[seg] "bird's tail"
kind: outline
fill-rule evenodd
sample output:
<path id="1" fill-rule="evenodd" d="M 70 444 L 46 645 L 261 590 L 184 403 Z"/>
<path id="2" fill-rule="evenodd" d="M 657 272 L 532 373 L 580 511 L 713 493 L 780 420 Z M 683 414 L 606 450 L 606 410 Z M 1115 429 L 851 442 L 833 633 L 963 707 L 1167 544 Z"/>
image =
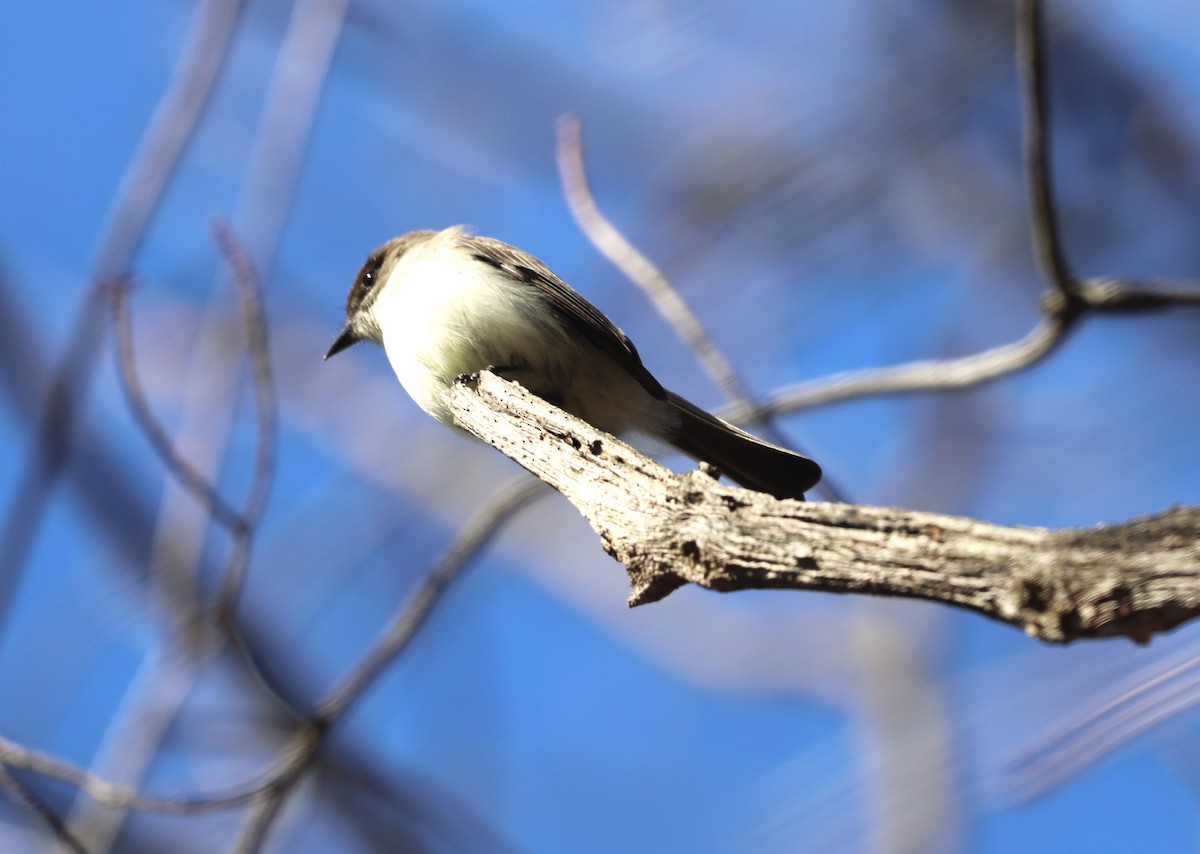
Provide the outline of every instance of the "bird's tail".
<path id="1" fill-rule="evenodd" d="M 715 466 L 723 473 L 742 486 L 769 494 L 781 499 L 803 499 L 805 491 L 813 487 L 822 477 L 821 467 L 807 457 L 764 441 L 707 412 L 675 394 L 668 392 L 669 401 L 680 417 L 678 426 L 667 441 L 687 455 Z"/>

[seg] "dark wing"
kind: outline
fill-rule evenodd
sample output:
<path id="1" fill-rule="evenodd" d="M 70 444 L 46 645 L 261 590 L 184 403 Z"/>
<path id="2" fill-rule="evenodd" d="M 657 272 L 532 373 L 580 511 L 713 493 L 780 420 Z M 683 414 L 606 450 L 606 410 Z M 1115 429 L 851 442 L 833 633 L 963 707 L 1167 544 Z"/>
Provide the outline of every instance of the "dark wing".
<path id="1" fill-rule="evenodd" d="M 495 239 L 470 235 L 463 235 L 467 245 L 477 260 L 501 270 L 516 280 L 531 285 L 543 293 L 548 304 L 570 328 L 579 330 L 595 345 L 629 370 L 644 388 L 656 398 L 665 399 L 668 393 L 645 367 L 633 343 L 609 318 L 562 280 L 537 258 L 510 245 Z"/>

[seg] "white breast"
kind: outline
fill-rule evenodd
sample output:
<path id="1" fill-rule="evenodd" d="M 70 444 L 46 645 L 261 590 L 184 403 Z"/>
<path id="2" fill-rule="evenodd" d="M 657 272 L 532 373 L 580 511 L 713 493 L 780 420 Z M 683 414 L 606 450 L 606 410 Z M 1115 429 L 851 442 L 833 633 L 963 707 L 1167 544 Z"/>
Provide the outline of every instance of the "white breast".
<path id="1" fill-rule="evenodd" d="M 448 229 L 407 252 L 396 264 L 382 288 L 373 309 L 390 363 L 403 387 L 420 407 L 445 424 L 452 420 L 443 400 L 447 389 L 459 375 L 506 364 L 519 357 L 525 363 L 541 354 L 564 353 L 559 329 L 536 320 L 547 316 L 535 288 L 516 284 L 499 271 L 452 247 L 457 231 Z M 568 343 L 567 351 L 576 349 Z"/>

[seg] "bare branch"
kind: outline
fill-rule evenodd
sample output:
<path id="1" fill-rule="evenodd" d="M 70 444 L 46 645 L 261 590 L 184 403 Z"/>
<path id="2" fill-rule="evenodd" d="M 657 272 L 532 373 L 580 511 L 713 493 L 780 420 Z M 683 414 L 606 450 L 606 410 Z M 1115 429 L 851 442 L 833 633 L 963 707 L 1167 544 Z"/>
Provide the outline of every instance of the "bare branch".
<path id="1" fill-rule="evenodd" d="M 328 731 L 326 725 L 310 724 L 297 730 L 281 755 L 291 758 L 291 762 L 272 777 L 271 789 L 259 803 L 258 808 L 250 813 L 243 825 L 233 849 L 235 854 L 253 854 L 260 849 L 288 798 L 305 773 L 312 765 Z"/>
<path id="2" fill-rule="evenodd" d="M 218 223 L 214 228 L 217 241 L 232 267 L 247 335 L 256 399 L 256 457 L 252 482 L 242 509 L 237 511 L 208 478 L 185 458 L 153 413 L 138 374 L 128 302 L 128 285 L 122 281 L 109 289 L 121 381 L 129 409 L 166 469 L 201 503 L 208 515 L 229 532 L 231 540 L 214 615 L 247 667 L 247 671 L 279 708 L 296 718 L 296 713 L 259 664 L 232 620 L 232 609 L 248 564 L 253 537 L 266 504 L 273 476 L 277 415 L 259 282 L 246 255 L 227 226 Z M 192 623 L 198 618 L 198 610 L 190 604 L 191 591 L 170 591 L 181 611 L 192 614 Z"/>
<path id="3" fill-rule="evenodd" d="M 557 161 L 568 205 L 580 228 L 598 250 L 649 298 L 654 306 L 696 356 L 713 381 L 727 398 L 736 403 L 750 401 L 750 392 L 730 362 L 715 344 L 687 303 L 662 272 L 621 233 L 599 209 L 589 186 L 585 163 L 580 120 L 576 115 L 564 115 L 558 121 Z"/>
<path id="4" fill-rule="evenodd" d="M 1195 706 L 1200 700 L 1200 660 L 1193 649 L 1188 649 L 1185 655 L 1174 661 L 1152 661 L 1116 685 L 1107 698 L 1100 698 L 1100 702 L 1082 707 L 998 769 L 992 786 L 1000 797 L 1010 803 L 1026 801 L 1045 793 L 1115 749 L 1155 726 Z"/>
<path id="5" fill-rule="evenodd" d="M 300 780 L 300 773 L 290 776 L 283 786 L 277 790 L 276 796 L 265 802 L 258 810 L 251 812 L 243 824 L 237 840 L 232 849 L 233 854 L 254 854 L 260 850 L 285 805 L 295 785 Z M 315 752 L 309 754 L 310 762 L 315 759 Z"/>
<path id="6" fill-rule="evenodd" d="M 1043 46 L 1041 0 L 1019 0 L 1017 14 L 1017 66 L 1022 84 L 1024 147 L 1027 192 L 1029 201 L 1035 252 L 1042 272 L 1048 284 L 1061 294 L 1067 304 L 1074 304 L 1077 299 L 1077 282 L 1066 259 L 1061 240 L 1054 201 L 1049 148 L 1049 132 L 1046 101 L 1048 87 Z"/>
<path id="7" fill-rule="evenodd" d="M 969 388 L 1032 366 L 1053 351 L 1064 339 L 1068 326 L 1060 317 L 1054 316 L 1042 320 L 1024 339 L 957 359 L 917 361 L 885 368 L 851 371 L 781 389 L 762 402 L 759 406 L 773 412 L 794 412 L 843 401 L 883 394 L 896 394 L 920 391 L 948 391 Z M 721 411 L 723 416 L 735 419 L 752 416 L 735 408 Z"/>
<path id="8" fill-rule="evenodd" d="M 133 720 L 132 731 L 145 738 L 140 742 L 127 731 L 108 763 L 132 767 L 131 758 L 151 756 L 158 741 L 188 691 L 180 680 L 185 674 L 189 680 L 197 665 L 219 651 L 219 636 L 210 630 L 217 627 L 238 651 L 250 677 L 279 708 L 296 719 L 300 718 L 260 665 L 232 619 L 232 607 L 249 561 L 253 538 L 266 505 L 273 476 L 276 427 L 276 409 L 259 281 L 246 254 L 228 227 L 217 222 L 213 233 L 231 268 L 246 331 L 256 402 L 256 457 L 252 481 L 242 510 L 235 510 L 208 477 L 188 461 L 153 414 L 139 378 L 133 348 L 127 289 L 123 282 L 111 288 L 115 338 L 122 384 L 130 410 L 166 469 L 202 504 L 208 516 L 230 532 L 230 543 L 216 610 L 208 613 L 193 603 L 197 591 L 184 584 L 164 585 L 180 611 L 189 616 L 174 643 L 180 646 L 177 654 L 152 659 L 157 662 L 174 662 L 174 667 L 153 673 L 153 700 L 134 691 L 128 705 L 142 716 Z M 121 820 L 119 813 L 97 811 L 92 804 L 83 801 L 71 825 L 91 842 L 104 839 L 106 848 L 117 834 Z M 114 768 L 108 776 L 136 778 L 141 772 L 119 774 Z M 197 654 L 190 662 L 181 654 L 184 647 Z M 274 782 L 268 779 L 264 787 L 273 790 Z M 163 581 L 177 580 L 164 574 Z"/>
<path id="9" fill-rule="evenodd" d="M 248 521 L 226 501 L 213 484 L 178 451 L 169 435 L 151 409 L 139 376 L 134 348 L 128 296 L 131 286 L 126 280 L 111 284 L 108 290 L 121 385 L 128 405 L 136 423 L 168 472 L 201 503 L 216 522 L 235 535 L 244 533 L 248 527 Z"/>
<path id="10" fill-rule="evenodd" d="M 558 161 L 564 189 L 575 220 L 595 246 L 650 297 L 692 350 L 730 401 L 720 414 L 737 422 L 769 423 L 770 417 L 853 399 L 884 394 L 955 390 L 972 387 L 1032 366 L 1052 352 L 1087 311 L 1130 311 L 1200 304 L 1200 284 L 1117 278 L 1077 280 L 1071 271 L 1061 241 L 1053 194 L 1041 10 L 1039 0 L 1021 0 L 1017 17 L 1018 68 L 1022 80 L 1024 155 L 1034 249 L 1051 294 L 1044 302 L 1044 319 L 1021 340 L 957 359 L 919 361 L 883 368 L 846 372 L 792 386 L 757 402 L 668 280 L 600 212 L 588 185 L 580 123 L 573 115 L 559 119 Z"/>
<path id="11" fill-rule="evenodd" d="M 7 622 L 8 610 L 24 564 L 38 533 L 54 484 L 64 467 L 71 449 L 79 404 L 92 377 L 105 327 L 102 302 L 96 289 L 91 289 L 85 298 L 69 336 L 70 346 L 51 379 L 37 419 L 32 448 L 25 458 L 10 505 L 6 511 L 0 545 L 0 629 Z"/>
<path id="12" fill-rule="evenodd" d="M 25 770 L 72 785 L 97 803 L 111 808 L 132 809 L 153 812 L 187 814 L 230 809 L 263 799 L 277 784 L 277 779 L 291 768 L 289 762 L 295 762 L 297 757 L 290 755 L 282 756 L 278 765 L 260 778 L 259 782 L 233 787 L 227 793 L 206 795 L 190 795 L 175 797 L 160 797 L 144 795 L 132 787 L 113 783 L 63 760 L 0 737 L 0 766 Z"/>
<path id="13" fill-rule="evenodd" d="M 408 647 L 448 589 L 472 560 L 517 513 L 546 491 L 543 482 L 522 476 L 497 489 L 482 507 L 460 529 L 456 538 L 383 634 L 379 642 L 355 668 L 319 702 L 311 719 L 318 735 L 311 745 L 311 753 L 307 760 L 296 765 L 288 775 L 279 777 L 271 797 L 246 821 L 235 850 L 241 854 L 249 854 L 258 850 L 294 788 L 315 757 L 323 736 L 360 697 L 389 663 Z"/>
<path id="14" fill-rule="evenodd" d="M 921 360 L 889 367 L 845 372 L 780 389 L 751 408 L 733 405 L 720 410 L 721 416 L 737 421 L 750 421 L 768 414 L 791 413 L 830 404 L 878 395 L 949 391 L 971 388 L 1034 366 L 1057 348 L 1084 315 L 1081 310 L 1111 313 L 1140 311 L 1175 307 L 1200 306 L 1200 285 L 1191 290 L 1188 283 L 1116 279 L 1088 279 L 1078 284 L 1075 294 L 1082 309 L 1063 310 L 1066 302 L 1048 297 L 1046 316 L 1021 340 L 960 358 L 939 360 Z"/>
<path id="15" fill-rule="evenodd" d="M 1123 635 L 1141 642 L 1200 613 L 1200 508 L 1179 508 L 1112 526 L 1057 530 L 1001 526 L 965 518 L 879 507 L 780 501 L 763 494 L 720 486 L 698 471 L 677 475 L 612 437 L 487 372 L 473 390 L 461 384 L 449 396 L 457 425 L 496 447 L 564 494 L 590 522 L 606 551 L 625 565 L 632 585 L 631 604 L 649 603 L 688 582 L 720 591 L 756 588 L 788 588 L 922 598 L 969 609 L 1015 626 L 1044 641 L 1063 643 L 1082 638 Z"/>
<path id="16" fill-rule="evenodd" d="M 254 390 L 256 418 L 256 451 L 252 479 L 240 516 L 244 523 L 244 530 L 231 545 L 232 552 L 222 582 L 216 610 L 220 619 L 227 619 L 238 598 L 248 561 L 252 533 L 263 515 L 273 480 L 277 429 L 277 409 L 269 353 L 267 327 L 263 309 L 261 283 L 248 256 L 227 224 L 218 220 L 213 227 L 215 238 L 233 273 L 246 334 Z"/>
<path id="17" fill-rule="evenodd" d="M 558 122 L 558 143 L 556 153 L 564 193 L 576 222 L 595 247 L 632 282 L 643 291 L 664 319 L 671 325 L 736 411 L 750 414 L 738 421 L 758 423 L 766 438 L 787 448 L 793 446 L 771 420 L 777 412 L 757 404 L 752 393 L 670 280 L 642 253 L 634 246 L 600 210 L 591 191 L 586 169 L 581 120 L 575 115 L 563 115 Z M 831 500 L 846 500 L 828 472 L 816 488 Z"/>
<path id="18" fill-rule="evenodd" d="M 249 563 L 253 539 L 266 508 L 274 478 L 278 420 L 277 404 L 272 373 L 261 282 L 248 255 L 227 223 L 217 219 L 213 225 L 214 238 L 232 271 L 245 331 L 255 402 L 255 430 L 256 450 L 251 483 L 239 514 L 246 525 L 241 531 L 234 531 L 215 606 L 215 618 L 244 664 L 247 672 L 260 688 L 279 707 L 296 718 L 293 706 L 269 677 L 266 669 L 259 662 L 235 619 L 235 609 Z"/>
<path id="19" fill-rule="evenodd" d="M 1077 283 L 1079 296 L 1090 309 L 1103 312 L 1117 311 L 1130 312 L 1184 306 L 1200 306 L 1200 282 L 1126 278 L 1093 278 Z"/>
<path id="20" fill-rule="evenodd" d="M 463 524 L 453 542 L 400 613 L 395 617 L 377 645 L 359 665 L 319 703 L 316 718 L 321 721 L 331 723 L 340 717 L 391 661 L 405 649 L 425 623 L 436 604 L 469 563 L 493 538 L 511 518 L 545 492 L 545 484 L 522 475 L 496 490 L 476 513 Z"/>
<path id="21" fill-rule="evenodd" d="M 154 213 L 207 104 L 225 56 L 241 0 L 209 0 L 199 7 L 174 77 L 155 110 L 109 210 L 93 266 L 92 281 L 98 284 L 86 296 L 70 338 L 72 346 L 55 373 L 38 423 L 37 444 L 20 477 L 13 504 L 6 517 L 0 549 L 0 577 L 13 584 L 37 532 L 45 503 L 67 456 L 78 403 L 91 381 L 104 331 L 103 305 L 96 290 L 126 274 Z M 0 625 L 4 618 L 9 592 L 0 588 Z"/>
<path id="22" fill-rule="evenodd" d="M 539 496 L 547 494 L 543 482 L 523 476 L 498 489 L 465 525 L 421 586 L 384 633 L 377 647 L 318 704 L 317 711 L 298 728 L 271 767 L 252 783 L 231 787 L 220 793 L 166 797 L 144 795 L 132 787 L 115 784 L 63 760 L 0 737 L 0 765 L 26 770 L 73 785 L 98 804 L 113 808 L 185 814 L 228 809 L 251 804 L 263 804 L 263 810 L 247 821 L 239 850 L 255 851 L 249 840 L 262 840 L 284 799 L 312 763 L 328 729 L 353 705 L 389 662 L 406 649 L 446 591 L 481 550 L 486 547 L 507 522 Z"/>
<path id="23" fill-rule="evenodd" d="M 16 805 L 32 816 L 58 838 L 59 842 L 77 854 L 87 854 L 87 849 L 70 831 L 62 820 L 52 808 L 20 781 L 14 777 L 4 763 L 0 761 L 0 792 Z"/>

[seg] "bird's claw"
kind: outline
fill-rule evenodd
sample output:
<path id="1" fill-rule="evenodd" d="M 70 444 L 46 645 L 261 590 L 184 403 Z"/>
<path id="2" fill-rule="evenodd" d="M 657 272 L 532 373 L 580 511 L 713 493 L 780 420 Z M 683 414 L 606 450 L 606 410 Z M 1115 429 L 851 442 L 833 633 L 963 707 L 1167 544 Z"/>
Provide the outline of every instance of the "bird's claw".
<path id="1" fill-rule="evenodd" d="M 504 365 L 489 365 L 479 371 L 466 372 L 458 374 L 455 379 L 456 383 L 469 385 L 473 387 L 477 385 L 482 372 L 489 372 L 506 379 L 505 372 L 511 372 L 515 370 L 512 366 Z"/>
<path id="2" fill-rule="evenodd" d="M 511 372 L 515 370 L 512 366 L 504 365 L 489 365 L 479 371 L 459 374 L 454 380 L 458 383 L 476 385 L 482 372 L 489 372 L 506 379 L 505 372 Z"/>

